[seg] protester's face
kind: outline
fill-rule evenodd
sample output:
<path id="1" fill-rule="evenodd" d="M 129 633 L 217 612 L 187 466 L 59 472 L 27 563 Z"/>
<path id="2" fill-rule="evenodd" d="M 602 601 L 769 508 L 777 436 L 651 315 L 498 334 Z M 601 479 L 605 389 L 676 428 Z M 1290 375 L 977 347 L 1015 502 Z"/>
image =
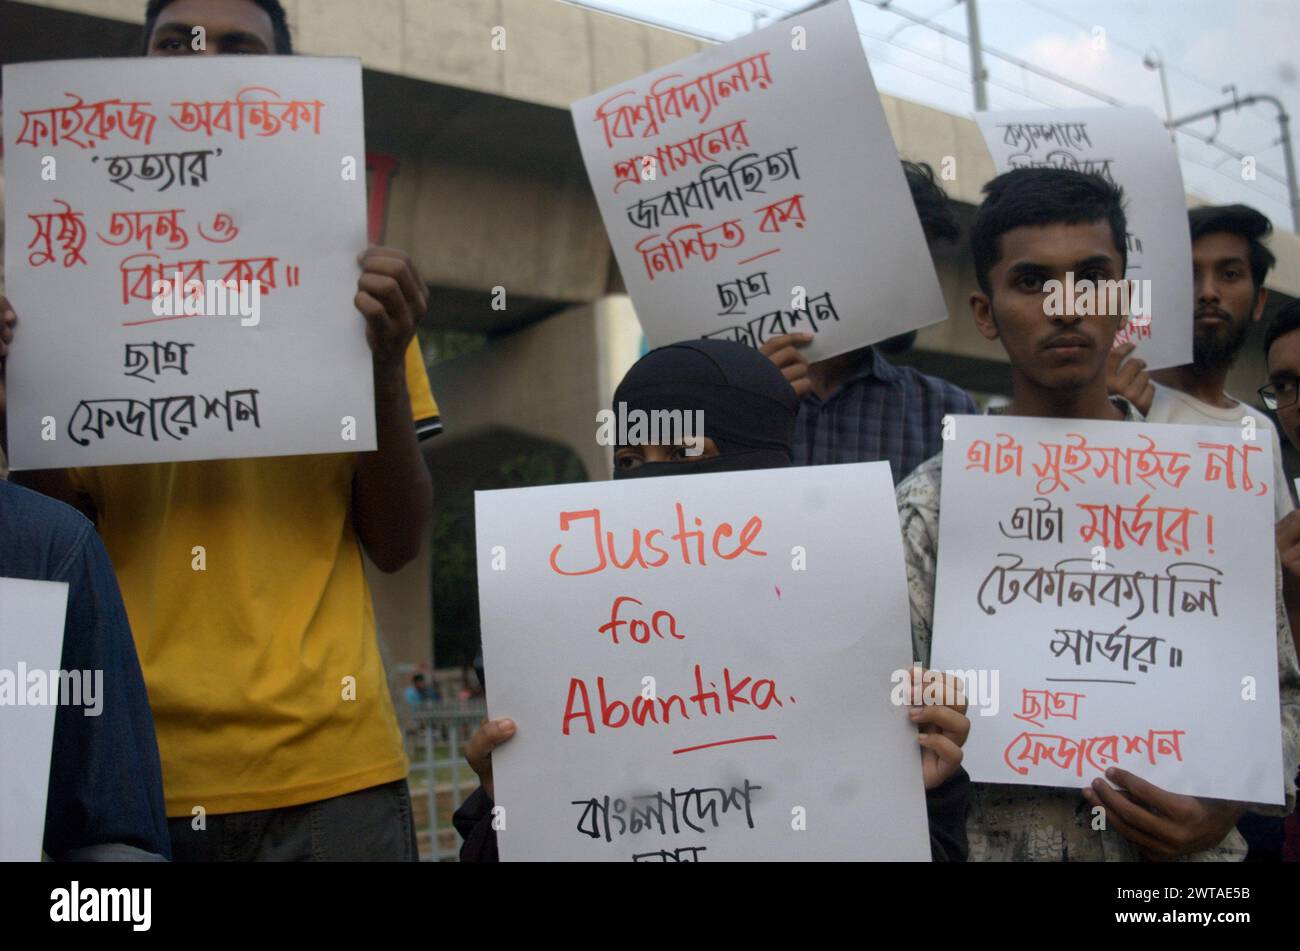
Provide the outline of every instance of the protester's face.
<path id="1" fill-rule="evenodd" d="M 1101 376 L 1120 320 L 1118 313 L 1086 316 L 1071 312 L 1049 315 L 1047 281 L 1055 280 L 1065 284 L 1067 272 L 1073 272 L 1073 282 L 1121 280 L 1124 269 L 1108 223 L 1064 224 L 1016 228 L 1000 236 L 1000 256 L 988 275 L 992 294 L 974 293 L 970 305 L 979 331 L 988 339 L 1000 339 L 1014 370 L 1044 389 L 1068 390 L 1086 387 Z"/>
<path id="2" fill-rule="evenodd" d="M 150 38 L 148 56 L 248 54 L 269 54 L 275 50 L 274 30 L 269 15 L 251 0 L 175 0 L 160 13 Z M 194 49 L 194 27 L 202 27 L 204 31 L 204 49 Z"/>
<path id="3" fill-rule="evenodd" d="M 1267 369 L 1270 383 L 1279 389 L 1279 403 L 1284 403 L 1293 396 L 1292 390 L 1300 383 L 1300 330 L 1296 330 L 1278 337 L 1270 346 L 1267 357 Z M 1292 445 L 1300 451 L 1300 402 L 1293 402 L 1288 405 L 1279 405 L 1276 415 Z"/>
<path id="4" fill-rule="evenodd" d="M 1193 242 L 1193 270 L 1195 291 L 1194 364 L 1201 369 L 1216 370 L 1230 366 L 1244 342 L 1251 323 L 1261 317 L 1267 292 L 1256 293 L 1249 265 L 1249 245 L 1245 238 L 1231 233 L 1210 233 Z"/>
<path id="5" fill-rule="evenodd" d="M 704 436 L 702 451 L 694 455 L 687 454 L 688 447 L 683 443 L 671 445 L 644 445 L 619 447 L 615 454 L 614 464 L 616 470 L 634 470 L 645 464 L 670 462 L 688 465 L 692 462 L 721 455 L 720 451 L 712 439 Z"/>

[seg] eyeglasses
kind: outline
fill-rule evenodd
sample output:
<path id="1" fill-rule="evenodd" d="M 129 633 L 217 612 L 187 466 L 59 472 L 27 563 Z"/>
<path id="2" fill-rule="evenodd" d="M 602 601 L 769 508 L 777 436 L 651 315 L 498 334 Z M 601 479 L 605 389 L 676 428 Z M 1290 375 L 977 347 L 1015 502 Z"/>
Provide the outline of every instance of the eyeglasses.
<path id="1" fill-rule="evenodd" d="M 1259 388 L 1258 393 L 1268 410 L 1275 410 L 1295 404 L 1300 393 L 1300 384 L 1295 380 L 1274 384 L 1270 384 Z"/>

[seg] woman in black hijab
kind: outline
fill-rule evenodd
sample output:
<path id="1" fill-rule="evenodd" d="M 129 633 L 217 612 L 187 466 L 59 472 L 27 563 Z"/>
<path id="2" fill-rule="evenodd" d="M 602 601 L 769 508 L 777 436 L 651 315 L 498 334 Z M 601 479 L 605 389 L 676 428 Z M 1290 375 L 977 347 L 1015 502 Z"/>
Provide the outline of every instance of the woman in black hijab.
<path id="1" fill-rule="evenodd" d="M 792 461 L 792 441 L 800 401 L 776 365 L 754 349 L 732 341 L 700 339 L 670 345 L 648 352 L 629 370 L 615 392 L 613 402 L 617 413 L 662 413 L 701 414 L 704 425 L 702 452 L 681 442 L 670 445 L 619 445 L 615 450 L 614 479 L 620 478 L 748 470 L 789 466 Z"/>
<path id="2" fill-rule="evenodd" d="M 789 466 L 799 399 L 781 371 L 758 351 L 731 341 L 704 339 L 680 342 L 651 351 L 635 363 L 614 392 L 615 413 L 680 411 L 679 420 L 691 413 L 703 413 L 702 450 L 687 444 L 686 435 L 699 439 L 701 433 L 685 433 L 671 444 L 619 444 L 615 450 L 614 479 L 739 471 Z M 969 724 L 963 703 L 960 708 L 934 707 L 923 712 L 930 723 L 918 726 L 926 732 L 943 732 L 955 754 L 941 771 L 950 778 L 926 791 L 932 855 L 936 861 L 964 861 L 968 851 L 965 825 L 970 784 L 968 776 L 957 764 Z M 460 855 L 462 861 L 494 862 L 499 859 L 493 816 L 491 751 L 516 733 L 513 720 L 484 720 L 469 742 L 465 756 L 483 783 L 453 815 L 453 824 L 464 839 Z"/>

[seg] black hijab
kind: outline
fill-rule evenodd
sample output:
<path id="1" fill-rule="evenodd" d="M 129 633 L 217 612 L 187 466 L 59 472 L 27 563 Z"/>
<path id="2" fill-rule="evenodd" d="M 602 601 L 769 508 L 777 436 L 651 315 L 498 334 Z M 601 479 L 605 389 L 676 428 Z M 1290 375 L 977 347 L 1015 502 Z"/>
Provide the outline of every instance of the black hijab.
<path id="1" fill-rule="evenodd" d="M 799 400 L 781 371 L 766 357 L 750 347 L 733 341 L 701 339 L 680 342 L 650 351 L 629 370 L 614 393 L 615 412 L 623 402 L 629 411 L 703 411 L 704 435 L 713 440 L 721 454 L 687 463 L 646 463 L 631 471 L 615 468 L 614 479 L 746 470 L 789 466 L 792 461 L 792 445 Z"/>

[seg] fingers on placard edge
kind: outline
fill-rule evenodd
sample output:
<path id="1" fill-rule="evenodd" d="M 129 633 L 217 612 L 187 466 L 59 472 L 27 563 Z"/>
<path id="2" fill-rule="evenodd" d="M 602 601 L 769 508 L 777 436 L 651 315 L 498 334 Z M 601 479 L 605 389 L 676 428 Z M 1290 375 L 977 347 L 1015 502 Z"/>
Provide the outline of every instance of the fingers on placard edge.
<path id="1" fill-rule="evenodd" d="M 961 747 L 944 733 L 931 733 L 919 734 L 920 745 L 936 754 L 941 760 L 954 765 L 960 765 L 964 757 L 964 753 Z"/>

